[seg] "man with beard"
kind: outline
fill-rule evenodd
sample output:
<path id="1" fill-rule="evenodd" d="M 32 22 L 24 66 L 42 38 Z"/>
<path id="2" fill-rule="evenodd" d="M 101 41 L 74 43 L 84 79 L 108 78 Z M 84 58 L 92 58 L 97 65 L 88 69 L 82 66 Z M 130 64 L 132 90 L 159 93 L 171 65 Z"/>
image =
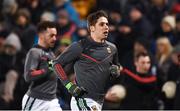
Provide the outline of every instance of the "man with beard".
<path id="1" fill-rule="evenodd" d="M 51 50 L 52 46 L 53 48 L 55 43 L 57 33 L 56 26 L 53 22 L 45 21 L 38 24 L 38 35 L 39 39 L 38 40 L 38 44 L 34 46 L 34 47 L 30 49 L 26 57 L 24 73 L 24 77 L 26 81 L 31 83 L 30 84 L 29 89 L 25 95 L 24 95 L 22 103 L 22 110 L 39 110 L 37 111 L 46 110 L 52 110 L 61 111 L 60 105 L 58 104 L 58 100 L 56 97 L 57 79 L 56 74 L 53 73 L 50 68 L 49 61 L 55 58 L 54 54 Z"/>

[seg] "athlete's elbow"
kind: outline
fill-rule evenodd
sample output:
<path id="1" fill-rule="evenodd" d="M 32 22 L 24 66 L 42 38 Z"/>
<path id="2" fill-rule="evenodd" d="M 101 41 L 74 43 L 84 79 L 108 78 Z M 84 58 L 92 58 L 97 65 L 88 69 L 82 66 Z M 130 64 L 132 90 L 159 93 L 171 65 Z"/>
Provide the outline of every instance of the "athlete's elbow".
<path id="1" fill-rule="evenodd" d="M 27 71 L 26 73 L 25 71 L 24 78 L 27 83 L 28 83 L 34 80 L 33 79 L 33 78 L 31 74 L 31 71 Z"/>
<path id="2" fill-rule="evenodd" d="M 24 74 L 24 78 L 27 83 L 29 83 L 31 81 L 30 78 L 30 76 L 29 78 L 27 74 Z"/>

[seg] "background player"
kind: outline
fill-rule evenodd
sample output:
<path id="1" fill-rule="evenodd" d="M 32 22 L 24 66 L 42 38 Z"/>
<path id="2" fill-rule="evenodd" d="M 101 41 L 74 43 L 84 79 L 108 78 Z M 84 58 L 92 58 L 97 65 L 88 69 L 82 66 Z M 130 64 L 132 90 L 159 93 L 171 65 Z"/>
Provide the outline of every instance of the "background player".
<path id="1" fill-rule="evenodd" d="M 38 35 L 39 39 L 38 40 L 38 44 L 31 48 L 27 55 L 26 59 L 25 64 L 24 76 L 26 81 L 31 83 L 29 89 L 23 98 L 22 105 L 22 109 L 25 110 L 52 110 L 61 111 L 60 105 L 58 103 L 58 99 L 56 99 L 56 95 L 57 81 L 56 74 L 52 73 L 54 72 L 49 69 L 49 66 L 48 61 L 51 60 L 55 58 L 54 54 L 51 50 L 51 48 L 55 46 L 54 45 L 56 40 L 56 33 L 57 35 L 56 25 L 52 22 L 45 21 L 38 24 Z"/>

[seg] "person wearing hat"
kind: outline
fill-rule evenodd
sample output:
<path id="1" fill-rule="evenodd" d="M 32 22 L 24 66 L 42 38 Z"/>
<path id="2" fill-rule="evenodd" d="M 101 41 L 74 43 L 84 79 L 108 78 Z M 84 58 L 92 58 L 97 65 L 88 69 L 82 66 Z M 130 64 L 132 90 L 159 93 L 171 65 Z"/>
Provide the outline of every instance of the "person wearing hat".
<path id="1" fill-rule="evenodd" d="M 16 97 L 14 95 L 14 91 L 16 87 L 15 87 L 18 80 L 19 76 L 18 72 L 15 67 L 15 63 L 17 55 L 17 51 L 18 53 L 21 49 L 21 43 L 18 36 L 14 33 L 10 33 L 6 38 L 3 44 L 2 49 L 0 53 L 0 76 L 0 109 L 9 109 L 12 102 L 16 100 Z"/>
<path id="2" fill-rule="evenodd" d="M 173 46 L 177 44 L 177 37 L 176 37 L 174 32 L 176 27 L 176 21 L 175 17 L 171 15 L 169 15 L 165 16 L 162 20 L 161 24 L 161 28 L 162 32 L 161 35 L 166 36 L 167 36 Z"/>

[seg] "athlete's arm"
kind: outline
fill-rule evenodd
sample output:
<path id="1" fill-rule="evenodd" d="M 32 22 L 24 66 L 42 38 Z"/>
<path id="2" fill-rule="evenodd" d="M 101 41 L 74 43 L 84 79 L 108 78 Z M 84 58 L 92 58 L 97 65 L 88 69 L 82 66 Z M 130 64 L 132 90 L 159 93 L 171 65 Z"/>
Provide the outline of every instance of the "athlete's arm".
<path id="1" fill-rule="evenodd" d="M 79 43 L 76 42 L 72 44 L 54 60 L 54 64 L 53 67 L 56 73 L 63 83 L 63 84 L 67 84 L 65 83 L 69 82 L 66 74 L 65 73 L 64 68 L 67 64 L 71 63 L 80 57 L 82 50 L 82 49 Z"/>
<path id="2" fill-rule="evenodd" d="M 40 51 L 38 50 L 30 50 L 27 55 L 26 58 L 24 70 L 24 77 L 27 82 L 34 81 L 44 77 L 47 75 L 48 68 L 48 64 L 46 60 L 45 59 L 47 58 L 41 58 L 40 55 Z"/>
<path id="3" fill-rule="evenodd" d="M 115 46 L 115 55 L 114 53 L 112 64 L 110 68 L 110 71 L 112 75 L 118 77 L 119 76 L 122 69 L 122 66 L 120 65 L 118 57 L 117 49 Z"/>
<path id="4" fill-rule="evenodd" d="M 63 84 L 72 95 L 76 97 L 80 97 L 85 93 L 87 93 L 83 87 L 80 87 L 68 80 L 67 75 L 65 73 L 64 68 L 66 65 L 75 61 L 79 58 L 81 54 L 83 49 L 79 43 L 76 42 L 74 43 L 67 48 L 63 53 L 62 51 L 62 54 L 58 56 L 56 60 L 54 60 L 54 66 L 53 64 L 54 71 L 55 71 L 57 75 L 60 79 Z"/>

